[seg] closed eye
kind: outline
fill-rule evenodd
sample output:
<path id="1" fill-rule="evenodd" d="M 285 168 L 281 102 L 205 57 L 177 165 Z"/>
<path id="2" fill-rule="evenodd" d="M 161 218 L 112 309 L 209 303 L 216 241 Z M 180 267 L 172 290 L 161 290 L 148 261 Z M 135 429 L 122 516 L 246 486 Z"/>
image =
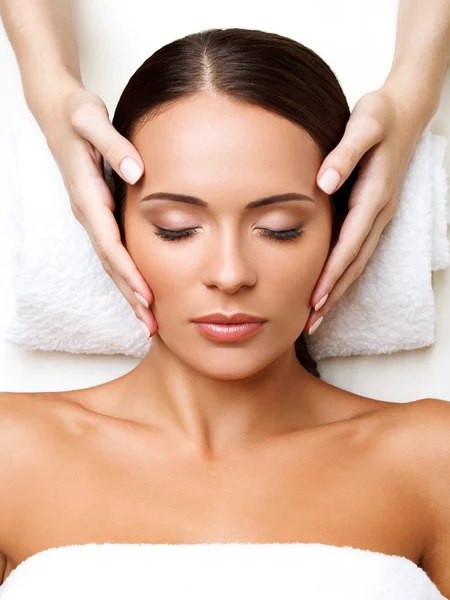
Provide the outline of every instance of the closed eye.
<path id="1" fill-rule="evenodd" d="M 279 241 L 291 241 L 303 236 L 306 231 L 300 227 L 284 230 L 272 230 L 263 228 L 259 228 L 262 236 Z M 194 235 L 197 228 L 192 228 L 180 230 L 172 230 L 156 226 L 155 236 L 156 235 L 166 241 L 178 241 L 192 237 Z"/>

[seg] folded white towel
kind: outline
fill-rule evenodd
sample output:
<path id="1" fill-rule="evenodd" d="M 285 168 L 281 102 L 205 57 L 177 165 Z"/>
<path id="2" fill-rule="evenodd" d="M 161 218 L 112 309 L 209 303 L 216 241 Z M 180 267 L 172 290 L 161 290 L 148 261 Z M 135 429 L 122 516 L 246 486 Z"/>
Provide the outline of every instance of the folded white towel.
<path id="1" fill-rule="evenodd" d="M 72 545 L 46 549 L 26 559 L 13 570 L 0 588 L 0 600 L 28 600 L 32 599 L 53 600 L 124 600 L 147 600 L 151 598 L 159 600 L 205 600 L 212 597 L 216 600 L 246 599 L 272 600 L 276 598 L 289 600 L 446 600 L 425 571 L 406 557 L 381 553 L 352 547 L 310 543 L 270 544 L 232 543 L 196 544 L 133 544 L 107 543 Z"/>
<path id="2" fill-rule="evenodd" d="M 435 305 L 432 284 L 432 272 L 446 268 L 450 262 L 450 245 L 447 235 L 447 227 L 450 222 L 450 202 L 445 165 L 448 141 L 445 137 L 433 134 L 428 126 L 421 136 L 416 146 L 401 187 L 396 214 L 381 235 L 378 245 L 368 262 L 363 273 L 330 309 L 319 328 L 311 337 L 305 336 L 310 354 L 317 360 L 328 357 L 388 353 L 425 347 L 435 343 Z"/>
<path id="3" fill-rule="evenodd" d="M 65 351 L 73 353 L 123 354 L 143 358 L 152 341 L 146 341 L 131 308 L 103 269 L 86 232 L 73 216 L 61 175 L 40 129 L 28 109 L 24 109 L 23 117 L 10 128 L 11 163 L 8 168 L 14 197 L 7 201 L 11 281 L 15 296 L 7 322 L 6 341 L 30 349 Z M 450 221 L 450 210 L 444 161 L 447 144 L 446 138 L 432 134 L 428 127 L 421 136 L 410 163 L 401 191 L 397 213 L 383 233 L 376 249 L 363 274 L 334 305 L 315 334 L 306 338 L 312 356 L 317 360 L 325 357 L 385 353 L 428 346 L 434 342 L 434 299 L 430 272 L 448 267 L 450 259 L 447 225 Z"/>

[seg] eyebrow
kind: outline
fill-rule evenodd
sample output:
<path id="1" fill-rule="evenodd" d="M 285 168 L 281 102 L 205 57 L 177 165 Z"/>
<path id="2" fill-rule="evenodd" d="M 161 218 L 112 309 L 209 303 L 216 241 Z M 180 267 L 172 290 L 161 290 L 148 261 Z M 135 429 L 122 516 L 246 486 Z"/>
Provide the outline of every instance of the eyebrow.
<path id="1" fill-rule="evenodd" d="M 208 208 L 208 203 L 200 198 L 195 196 L 166 192 L 155 192 L 142 198 L 139 202 L 144 202 L 156 199 L 163 199 L 186 203 Z M 305 194 L 295 193 L 291 193 L 279 194 L 259 199 L 249 203 L 245 208 L 248 209 L 257 208 L 261 206 L 272 204 L 280 202 L 297 200 L 315 202 L 315 200 Z"/>

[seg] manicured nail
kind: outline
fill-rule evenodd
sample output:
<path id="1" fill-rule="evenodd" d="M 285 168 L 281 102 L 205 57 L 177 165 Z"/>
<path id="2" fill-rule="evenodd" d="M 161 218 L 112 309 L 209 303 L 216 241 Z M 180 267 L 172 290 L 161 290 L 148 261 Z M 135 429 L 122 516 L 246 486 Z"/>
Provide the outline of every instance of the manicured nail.
<path id="1" fill-rule="evenodd" d="M 134 291 L 134 294 L 138 300 L 144 307 L 149 308 L 149 305 L 147 301 L 139 293 Z"/>
<path id="2" fill-rule="evenodd" d="M 138 319 L 139 322 L 141 326 L 145 336 L 148 340 L 150 337 L 150 333 L 148 328 L 145 323 Z"/>
<path id="3" fill-rule="evenodd" d="M 321 310 L 320 309 L 325 303 L 327 299 L 329 294 L 327 292 L 327 294 L 323 296 L 319 302 L 315 305 L 315 311 Z"/>
<path id="4" fill-rule="evenodd" d="M 120 166 L 120 170 L 124 178 L 131 184 L 136 183 L 140 177 L 142 173 L 142 169 L 132 157 L 128 156 L 121 161 Z"/>
<path id="5" fill-rule="evenodd" d="M 319 318 L 313 326 L 309 329 L 308 334 L 311 335 L 317 330 L 321 323 L 323 319 L 323 316 Z"/>
<path id="6" fill-rule="evenodd" d="M 340 179 L 340 175 L 336 170 L 332 168 L 328 168 L 322 175 L 319 180 L 318 184 L 326 194 L 332 194 L 336 189 L 339 183 Z"/>

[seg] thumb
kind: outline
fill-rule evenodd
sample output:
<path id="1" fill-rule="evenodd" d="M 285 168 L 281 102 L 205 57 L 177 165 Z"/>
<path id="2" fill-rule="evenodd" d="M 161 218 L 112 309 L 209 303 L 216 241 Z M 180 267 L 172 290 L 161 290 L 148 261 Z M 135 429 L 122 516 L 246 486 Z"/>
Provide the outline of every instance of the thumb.
<path id="1" fill-rule="evenodd" d="M 365 120 L 359 119 L 355 119 L 353 123 L 350 116 L 344 135 L 339 143 L 325 158 L 317 174 L 317 184 L 325 193 L 330 194 L 334 193 L 343 184 L 353 171 L 366 152 L 380 140 L 375 129 L 368 126 Z"/>
<path id="2" fill-rule="evenodd" d="M 144 164 L 138 152 L 131 142 L 130 142 L 116 130 L 109 118 L 106 107 L 100 103 L 87 103 L 77 112 L 76 119 L 72 119 L 73 126 L 77 133 L 92 143 L 118 175 L 131 184 L 137 183 L 144 171 Z"/>

